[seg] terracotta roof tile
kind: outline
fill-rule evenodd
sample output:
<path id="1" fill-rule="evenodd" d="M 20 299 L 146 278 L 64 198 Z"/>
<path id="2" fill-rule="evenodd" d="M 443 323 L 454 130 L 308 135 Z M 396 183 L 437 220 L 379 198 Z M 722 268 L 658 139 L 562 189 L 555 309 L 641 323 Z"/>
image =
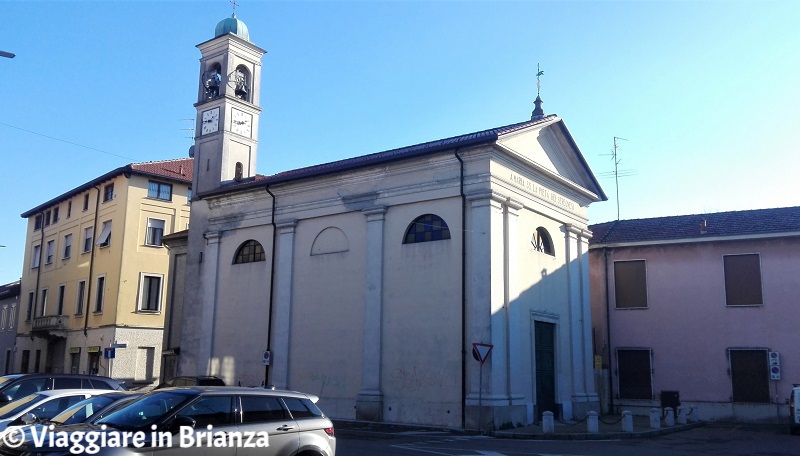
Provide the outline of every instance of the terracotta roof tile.
<path id="1" fill-rule="evenodd" d="M 800 207 L 763 209 L 662 217 L 614 221 L 588 226 L 593 233 L 590 245 L 681 240 L 694 240 L 706 238 L 791 233 L 800 233 Z"/>
<path id="2" fill-rule="evenodd" d="M 132 169 L 143 173 L 166 177 L 172 179 L 184 180 L 188 182 L 192 182 L 193 172 L 193 158 L 184 158 L 178 159 L 151 162 L 135 163 L 130 165 Z"/>

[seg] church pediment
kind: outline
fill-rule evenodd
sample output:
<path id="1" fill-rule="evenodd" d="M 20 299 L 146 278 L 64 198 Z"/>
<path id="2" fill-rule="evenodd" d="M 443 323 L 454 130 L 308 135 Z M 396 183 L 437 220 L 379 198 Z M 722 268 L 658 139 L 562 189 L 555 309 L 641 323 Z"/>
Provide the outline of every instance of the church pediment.
<path id="1" fill-rule="evenodd" d="M 529 165 L 539 173 L 562 182 L 566 181 L 597 196 L 598 202 L 607 200 L 606 196 L 561 118 L 556 118 L 549 122 L 534 124 L 526 128 L 499 135 L 496 144 L 513 157 Z"/>

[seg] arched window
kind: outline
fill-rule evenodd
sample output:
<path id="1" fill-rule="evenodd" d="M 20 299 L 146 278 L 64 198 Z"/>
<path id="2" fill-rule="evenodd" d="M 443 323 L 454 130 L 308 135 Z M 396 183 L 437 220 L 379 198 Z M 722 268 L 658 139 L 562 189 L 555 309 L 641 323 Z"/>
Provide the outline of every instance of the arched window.
<path id="1" fill-rule="evenodd" d="M 235 95 L 236 97 L 245 101 L 249 101 L 249 92 L 250 78 L 249 73 L 246 67 L 240 65 L 236 69 L 234 74 L 235 86 Z"/>
<path id="2" fill-rule="evenodd" d="M 233 264 L 239 264 L 255 262 L 265 261 L 265 253 L 261 244 L 254 240 L 248 240 L 239 247 L 236 253 Z"/>
<path id="3" fill-rule="evenodd" d="M 532 239 L 532 244 L 535 250 L 546 254 L 554 256 L 555 254 L 552 239 L 546 229 L 542 227 L 538 227 L 535 232 Z"/>
<path id="4" fill-rule="evenodd" d="M 415 219 L 408 227 L 403 242 L 404 244 L 444 240 L 451 238 L 449 228 L 442 218 L 433 214 L 426 214 Z"/>
<path id="5" fill-rule="evenodd" d="M 240 162 L 236 162 L 235 167 L 235 171 L 234 180 L 238 182 L 242 180 L 243 178 L 243 164 Z"/>
<path id="6" fill-rule="evenodd" d="M 212 99 L 218 97 L 220 94 L 220 87 L 222 83 L 222 75 L 220 63 L 214 63 L 203 75 L 203 81 L 202 81 L 207 99 Z"/>

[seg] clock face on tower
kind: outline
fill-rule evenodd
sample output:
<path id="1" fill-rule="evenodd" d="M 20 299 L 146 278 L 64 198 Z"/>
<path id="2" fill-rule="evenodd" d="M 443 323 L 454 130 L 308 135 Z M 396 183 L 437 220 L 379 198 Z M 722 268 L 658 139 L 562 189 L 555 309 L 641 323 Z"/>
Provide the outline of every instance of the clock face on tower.
<path id="1" fill-rule="evenodd" d="M 231 131 L 240 135 L 245 136 L 249 138 L 251 134 L 252 122 L 252 115 L 236 109 L 232 109 Z"/>
<path id="2" fill-rule="evenodd" d="M 220 109 L 219 107 L 206 111 L 202 112 L 202 121 L 201 134 L 205 134 L 217 132 L 219 127 L 219 113 Z"/>

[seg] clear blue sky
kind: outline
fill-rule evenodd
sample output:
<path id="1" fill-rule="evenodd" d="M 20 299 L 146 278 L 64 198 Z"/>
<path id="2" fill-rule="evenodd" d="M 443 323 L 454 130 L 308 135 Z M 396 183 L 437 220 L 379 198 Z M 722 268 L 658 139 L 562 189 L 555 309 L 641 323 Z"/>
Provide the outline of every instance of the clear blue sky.
<path id="1" fill-rule="evenodd" d="M 528 120 L 536 94 L 535 67 L 540 62 L 545 113 L 561 115 L 597 176 L 613 170 L 610 154 L 613 136 L 623 137 L 620 168 L 636 175 L 620 179 L 621 218 L 633 218 L 800 205 L 800 186 L 795 175 L 800 168 L 800 32 L 800 2 L 653 2 L 377 2 L 272 2 L 240 0 L 236 15 L 249 26 L 251 39 L 264 50 L 258 173 L 268 174 Z M 193 117 L 200 55 L 195 45 L 212 38 L 216 23 L 231 14 L 231 4 L 221 0 L 209 2 L 76 2 L 0 1 L 0 49 L 18 54 L 14 59 L 0 58 L 0 143 L 2 196 L 0 245 L 0 284 L 21 277 L 26 224 L 19 214 L 114 168 L 133 162 L 186 157 Z M 600 179 L 611 200 L 590 207 L 590 224 L 616 219 L 614 179 Z"/>

